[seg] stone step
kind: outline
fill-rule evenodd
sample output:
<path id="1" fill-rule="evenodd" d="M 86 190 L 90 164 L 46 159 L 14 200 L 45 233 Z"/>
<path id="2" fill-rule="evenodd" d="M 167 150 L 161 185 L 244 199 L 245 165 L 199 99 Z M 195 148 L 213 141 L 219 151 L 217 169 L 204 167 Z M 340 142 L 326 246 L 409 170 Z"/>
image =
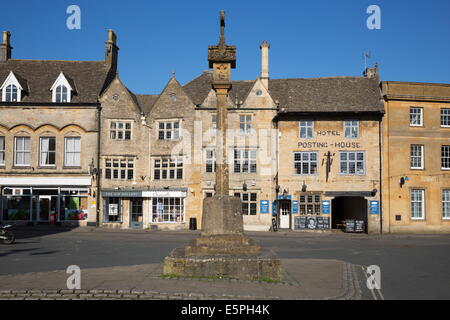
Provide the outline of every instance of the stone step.
<path id="1" fill-rule="evenodd" d="M 270 225 L 256 224 L 244 224 L 244 231 L 269 231 L 270 229 Z"/>

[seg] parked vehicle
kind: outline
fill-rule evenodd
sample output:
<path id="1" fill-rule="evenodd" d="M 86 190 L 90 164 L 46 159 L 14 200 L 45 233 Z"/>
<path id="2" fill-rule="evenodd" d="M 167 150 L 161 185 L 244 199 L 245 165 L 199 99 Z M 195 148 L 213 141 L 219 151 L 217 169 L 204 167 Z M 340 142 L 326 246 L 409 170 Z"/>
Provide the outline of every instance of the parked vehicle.
<path id="1" fill-rule="evenodd" d="M 12 225 L 4 225 L 0 226 L 0 240 L 5 244 L 13 244 L 15 240 L 15 235 L 13 231 L 14 230 Z"/>

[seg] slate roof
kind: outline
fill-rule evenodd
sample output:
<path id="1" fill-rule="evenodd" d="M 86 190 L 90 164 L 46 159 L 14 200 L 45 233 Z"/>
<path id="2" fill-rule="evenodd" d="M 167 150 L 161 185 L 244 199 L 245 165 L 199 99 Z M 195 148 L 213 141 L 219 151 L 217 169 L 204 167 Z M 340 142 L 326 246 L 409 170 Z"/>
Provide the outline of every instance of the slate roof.
<path id="1" fill-rule="evenodd" d="M 160 95 L 147 95 L 137 94 L 135 96 L 137 100 L 138 104 L 143 112 L 146 114 L 149 114 L 159 96 Z"/>
<path id="2" fill-rule="evenodd" d="M 284 108 L 286 113 L 307 112 L 384 112 L 384 106 L 378 80 L 374 78 L 358 77 L 331 77 L 327 78 L 269 79 L 269 91 L 273 99 L 279 101 L 280 108 Z M 212 72 L 208 70 L 204 72 L 199 76 L 183 86 L 184 90 L 192 100 L 194 104 L 199 105 L 205 100 L 212 87 Z M 230 98 L 234 103 L 237 97 L 238 101 L 245 101 L 254 84 L 254 80 L 244 81 L 232 81 L 232 88 L 230 92 Z"/>
<path id="3" fill-rule="evenodd" d="M 269 80 L 269 91 L 273 99 L 279 101 L 280 108 L 285 108 L 287 113 L 304 112 L 375 112 L 384 113 L 384 106 L 378 81 L 376 78 L 356 77 L 331 77 L 329 78 L 291 79 L 277 79 Z"/>
<path id="4" fill-rule="evenodd" d="M 11 59 L 6 61 L 0 62 L 0 83 L 3 83 L 11 71 L 16 75 L 22 86 L 24 82 L 27 88 L 25 93 L 22 97 L 21 102 L 41 103 L 46 102 L 52 102 L 52 94 L 50 89 L 61 72 L 63 73 L 76 91 L 72 96 L 71 103 L 98 103 L 98 97 L 112 79 L 114 75 L 110 71 L 109 67 L 105 65 L 104 61 L 70 61 L 48 60 L 21 60 Z"/>

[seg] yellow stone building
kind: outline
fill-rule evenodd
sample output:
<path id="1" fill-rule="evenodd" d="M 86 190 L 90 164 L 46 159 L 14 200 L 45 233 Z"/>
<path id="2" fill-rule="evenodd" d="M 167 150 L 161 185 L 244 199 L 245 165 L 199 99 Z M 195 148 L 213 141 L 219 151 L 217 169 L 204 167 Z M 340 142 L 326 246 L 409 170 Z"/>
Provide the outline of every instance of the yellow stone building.
<path id="1" fill-rule="evenodd" d="M 387 233 L 409 232 L 413 233 L 432 232 L 450 232 L 450 84 L 444 84 L 399 82 L 382 82 L 386 114 L 383 121 L 383 212 L 384 216 L 383 231 Z"/>

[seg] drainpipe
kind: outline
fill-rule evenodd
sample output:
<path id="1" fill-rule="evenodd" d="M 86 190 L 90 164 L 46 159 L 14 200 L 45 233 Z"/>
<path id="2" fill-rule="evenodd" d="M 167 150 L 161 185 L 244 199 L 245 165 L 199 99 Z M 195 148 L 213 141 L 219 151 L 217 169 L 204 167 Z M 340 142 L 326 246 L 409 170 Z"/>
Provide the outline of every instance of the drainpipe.
<path id="1" fill-rule="evenodd" d="M 380 171 L 380 198 L 379 203 L 380 203 L 379 207 L 380 213 L 380 234 L 383 234 L 383 202 L 382 204 L 383 198 L 382 200 L 383 192 L 383 163 L 383 159 L 382 136 L 382 132 L 381 128 L 383 116 L 381 116 L 379 120 L 379 150 L 380 168 L 379 173 Z"/>
<path id="2" fill-rule="evenodd" d="M 95 173 L 97 186 L 96 199 L 97 206 L 96 207 L 96 227 L 100 227 L 100 210 L 101 206 L 100 203 L 101 199 L 100 195 L 101 185 L 100 162 L 101 150 L 101 110 L 102 108 L 100 104 L 97 109 L 97 125 L 98 129 L 97 136 L 97 168 L 96 173 Z"/>

